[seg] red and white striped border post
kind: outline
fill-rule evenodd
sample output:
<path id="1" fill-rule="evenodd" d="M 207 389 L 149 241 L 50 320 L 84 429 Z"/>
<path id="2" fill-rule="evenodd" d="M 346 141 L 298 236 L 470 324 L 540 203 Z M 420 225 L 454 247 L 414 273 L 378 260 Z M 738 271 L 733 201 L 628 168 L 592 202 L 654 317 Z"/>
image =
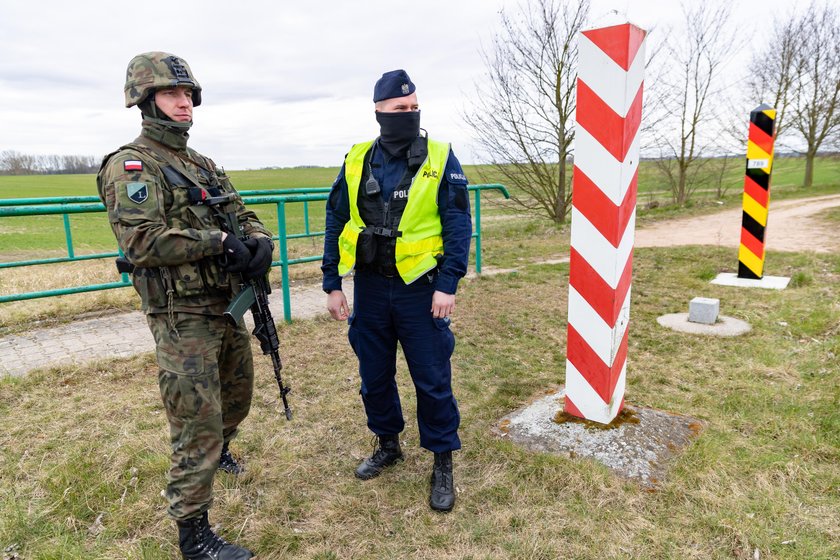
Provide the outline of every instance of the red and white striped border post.
<path id="1" fill-rule="evenodd" d="M 605 424 L 610 423 L 622 409 L 624 400 L 632 265 L 639 152 L 638 131 L 641 119 L 645 56 L 644 49 L 645 31 L 629 23 L 581 32 L 580 36 L 573 185 L 567 355 L 564 411 L 572 415 Z"/>

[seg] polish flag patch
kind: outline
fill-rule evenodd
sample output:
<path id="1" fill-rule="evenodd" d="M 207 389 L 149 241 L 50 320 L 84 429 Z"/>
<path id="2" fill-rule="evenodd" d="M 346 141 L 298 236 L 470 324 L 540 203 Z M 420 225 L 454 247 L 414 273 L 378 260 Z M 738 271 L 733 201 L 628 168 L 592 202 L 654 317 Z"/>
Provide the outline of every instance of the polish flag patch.
<path id="1" fill-rule="evenodd" d="M 143 165 L 141 161 L 137 160 L 128 160 L 124 162 L 124 171 L 143 171 Z"/>

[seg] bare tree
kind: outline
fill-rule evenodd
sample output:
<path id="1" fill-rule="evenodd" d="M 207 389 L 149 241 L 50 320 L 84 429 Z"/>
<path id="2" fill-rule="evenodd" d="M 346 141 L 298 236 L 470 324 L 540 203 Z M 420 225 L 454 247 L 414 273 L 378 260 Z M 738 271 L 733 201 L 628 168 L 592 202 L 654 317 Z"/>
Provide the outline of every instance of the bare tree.
<path id="1" fill-rule="evenodd" d="M 463 117 L 473 130 L 477 142 L 484 153 L 480 155 L 513 189 L 512 199 L 523 208 L 540 211 L 558 223 L 564 222 L 570 206 L 571 196 L 567 166 L 574 134 L 575 91 L 577 72 L 577 40 L 589 10 L 589 0 L 525 0 L 514 13 L 501 11 L 501 30 L 494 38 L 492 50 L 483 53 L 486 70 L 486 85 L 478 88 L 476 109 Z"/>
<path id="2" fill-rule="evenodd" d="M 806 163 L 803 184 L 808 187 L 813 185 L 814 159 L 823 143 L 831 144 L 840 131 L 840 14 L 837 7 L 827 4 L 820 7 L 812 3 L 807 12 L 801 19 L 798 32 L 799 40 L 795 60 L 795 72 L 792 85 L 793 93 L 789 111 L 790 125 L 802 138 L 806 146 L 805 153 Z"/>
<path id="3" fill-rule="evenodd" d="M 729 9 L 725 4 L 715 7 L 700 5 L 690 8 L 683 3 L 684 24 L 681 29 L 670 34 L 665 43 L 664 58 L 674 65 L 659 78 L 657 128 L 653 133 L 655 145 L 658 150 L 657 167 L 669 186 L 674 204 L 684 204 L 706 175 L 700 172 L 715 144 L 716 137 L 708 131 L 709 125 L 717 120 L 714 100 L 721 90 L 717 82 L 731 51 L 733 42 L 731 34 L 727 32 Z"/>
<path id="4" fill-rule="evenodd" d="M 726 108 L 721 127 L 721 143 L 725 145 L 726 153 L 743 155 L 746 149 L 749 126 L 748 114 L 751 110 L 763 103 L 770 105 L 776 110 L 775 128 L 776 132 L 775 151 L 780 151 L 789 129 L 787 115 L 793 91 L 793 81 L 799 31 L 799 24 L 792 12 L 775 19 L 765 44 L 756 45 L 746 69 L 746 75 L 738 82 L 741 86 L 723 101 Z M 791 143 L 788 149 L 794 149 Z"/>
<path id="5" fill-rule="evenodd" d="M 753 104 L 750 109 L 762 103 L 769 103 L 776 111 L 775 128 L 777 137 L 781 137 L 788 127 L 786 116 L 792 98 L 797 59 L 800 48 L 802 25 L 794 17 L 789 16 L 775 21 L 773 29 L 765 46 L 754 53 L 749 67 L 750 71 L 746 81 L 749 99 Z M 747 135 L 742 125 L 739 129 L 741 142 Z M 743 124 L 743 117 L 738 121 Z"/>
<path id="6" fill-rule="evenodd" d="M 734 166 L 743 164 L 743 158 L 738 156 L 725 155 L 714 159 L 712 164 L 709 169 L 710 175 L 709 181 L 715 190 L 716 199 L 720 200 L 725 197 L 732 184 L 726 182 L 727 172 L 731 170 Z"/>
<path id="7" fill-rule="evenodd" d="M 13 175 L 26 175 L 35 173 L 34 159 L 31 155 L 24 154 L 11 150 L 5 150 L 0 153 L 0 169 L 4 174 Z"/>

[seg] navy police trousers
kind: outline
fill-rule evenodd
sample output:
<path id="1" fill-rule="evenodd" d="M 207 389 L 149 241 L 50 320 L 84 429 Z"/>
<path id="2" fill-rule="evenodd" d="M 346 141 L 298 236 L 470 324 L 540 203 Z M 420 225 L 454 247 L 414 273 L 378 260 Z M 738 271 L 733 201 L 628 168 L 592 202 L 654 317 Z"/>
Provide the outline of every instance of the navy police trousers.
<path id="1" fill-rule="evenodd" d="M 454 337 L 449 327 L 449 319 L 434 319 L 431 312 L 432 298 L 434 290 L 434 273 L 424 275 L 407 286 L 399 276 L 388 277 L 362 269 L 355 274 L 353 315 L 349 319 L 349 341 L 359 360 L 362 397 L 370 430 L 379 435 L 399 434 L 405 426 L 395 377 L 397 342 L 401 344 L 416 391 L 418 423 L 421 447 L 437 453 L 461 448 L 457 431 L 460 419 L 457 403 L 452 393 L 450 358 L 454 349 Z"/>

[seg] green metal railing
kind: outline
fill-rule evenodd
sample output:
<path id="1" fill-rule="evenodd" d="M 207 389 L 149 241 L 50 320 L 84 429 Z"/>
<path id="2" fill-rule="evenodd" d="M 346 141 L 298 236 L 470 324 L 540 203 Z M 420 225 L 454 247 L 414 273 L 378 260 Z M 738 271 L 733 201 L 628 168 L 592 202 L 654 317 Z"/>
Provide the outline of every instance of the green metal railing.
<path id="1" fill-rule="evenodd" d="M 329 188 L 312 188 L 307 189 L 285 189 L 254 191 L 239 191 L 246 205 L 276 204 L 278 234 L 275 238 L 279 246 L 279 259 L 272 262 L 272 267 L 279 266 L 281 270 L 281 281 L 285 322 L 291 322 L 291 302 L 289 286 L 289 267 L 296 264 L 321 261 L 322 254 L 289 259 L 287 240 L 323 236 L 323 231 L 310 231 L 309 203 L 327 201 Z M 0 199 L 0 218 L 20 216 L 61 215 L 64 227 L 67 256 L 63 257 L 7 262 L 0 263 L 0 268 L 8 268 L 108 258 L 120 256 L 120 251 L 79 255 L 75 255 L 70 220 L 70 214 L 105 212 L 105 208 L 97 197 L 74 196 L 76 197 Z M 122 274 L 121 281 L 0 296 L 1 303 L 127 287 L 132 285 L 127 274 Z M 496 184 L 470 185 L 469 190 L 474 192 L 473 212 L 475 224 L 473 236 L 475 240 L 475 267 L 477 273 L 481 274 L 481 191 L 490 190 L 500 191 L 506 199 L 510 196 L 504 185 Z M 302 203 L 304 231 L 299 233 L 288 233 L 286 207 L 290 203 Z"/>
<path id="2" fill-rule="evenodd" d="M 48 264 L 105 258 L 113 258 L 119 256 L 118 252 L 97 253 L 80 256 L 75 255 L 70 226 L 69 213 L 83 213 L 104 211 L 104 207 L 97 196 L 70 196 L 68 197 L 52 197 L 0 199 L 0 217 L 9 216 L 24 216 L 56 214 L 62 215 L 67 253 L 67 257 L 61 257 L 0 263 L 0 269 L 31 265 Z M 293 188 L 288 189 L 246 190 L 240 191 L 240 195 L 247 201 L 254 195 L 287 195 L 328 193 L 330 188 Z M 305 230 L 304 234 L 297 234 L 292 237 L 306 237 L 309 233 L 309 212 L 308 201 L 303 201 Z M 104 284 L 106 290 L 115 286 Z M 0 296 L 0 303 L 4 302 L 4 296 Z M 61 293 L 49 295 L 66 295 Z M 123 287 L 122 283 L 116 287 Z"/>

